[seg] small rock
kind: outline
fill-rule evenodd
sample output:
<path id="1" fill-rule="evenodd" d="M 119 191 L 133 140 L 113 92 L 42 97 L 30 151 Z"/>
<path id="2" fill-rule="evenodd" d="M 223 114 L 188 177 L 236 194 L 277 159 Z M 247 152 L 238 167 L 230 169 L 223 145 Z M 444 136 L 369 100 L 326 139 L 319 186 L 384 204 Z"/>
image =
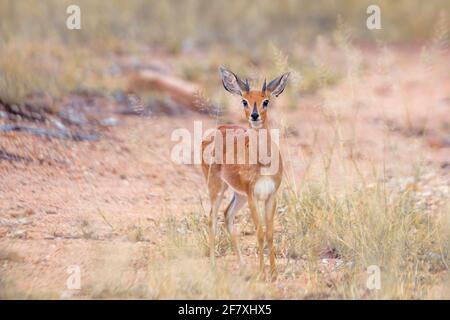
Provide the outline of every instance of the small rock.
<path id="1" fill-rule="evenodd" d="M 17 230 L 10 232 L 9 236 L 16 239 L 26 239 L 27 237 L 27 232 L 24 230 Z"/>
<path id="2" fill-rule="evenodd" d="M 100 120 L 100 123 L 101 125 L 106 127 L 111 126 L 116 126 L 118 123 L 118 119 L 114 117 L 110 117 Z"/>
<path id="3" fill-rule="evenodd" d="M 72 124 L 80 125 L 84 125 L 88 123 L 86 116 L 82 113 L 76 110 L 70 106 L 66 106 L 65 109 L 67 109 L 59 112 L 59 116 L 64 120 Z"/>
<path id="4" fill-rule="evenodd" d="M 16 105 L 14 104 L 13 103 L 10 107 L 12 111 L 17 113 L 20 112 L 20 108 Z"/>
<path id="5" fill-rule="evenodd" d="M 66 126 L 60 121 L 58 119 L 52 118 L 50 120 L 53 125 L 57 128 L 64 131 L 67 130 Z"/>
<path id="6" fill-rule="evenodd" d="M 31 224 L 32 222 L 29 218 L 23 217 L 18 219 L 17 218 L 17 222 L 18 224 L 27 225 Z"/>
<path id="7" fill-rule="evenodd" d="M 337 269 L 343 266 L 344 265 L 344 261 L 341 259 L 336 259 L 335 262 L 335 269 Z"/>

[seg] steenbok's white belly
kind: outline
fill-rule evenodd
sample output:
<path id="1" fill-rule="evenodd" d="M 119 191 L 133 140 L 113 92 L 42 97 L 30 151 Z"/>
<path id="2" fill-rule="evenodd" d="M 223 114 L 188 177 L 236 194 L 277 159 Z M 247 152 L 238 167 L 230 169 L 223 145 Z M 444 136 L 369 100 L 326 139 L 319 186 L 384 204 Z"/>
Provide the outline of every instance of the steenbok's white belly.
<path id="1" fill-rule="evenodd" d="M 254 192 L 255 197 L 259 200 L 263 201 L 267 200 L 272 193 L 274 193 L 276 188 L 275 183 L 271 177 L 262 177 L 260 178 L 259 178 L 255 185 Z"/>

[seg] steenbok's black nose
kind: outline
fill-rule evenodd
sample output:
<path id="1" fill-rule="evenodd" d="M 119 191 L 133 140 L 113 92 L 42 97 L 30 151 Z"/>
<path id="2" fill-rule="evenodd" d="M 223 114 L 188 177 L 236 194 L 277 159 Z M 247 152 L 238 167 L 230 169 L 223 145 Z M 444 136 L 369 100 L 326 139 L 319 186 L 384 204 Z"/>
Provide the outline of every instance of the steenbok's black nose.
<path id="1" fill-rule="evenodd" d="M 258 120 L 259 116 L 260 115 L 256 112 L 252 112 L 251 117 L 253 121 L 254 121 Z"/>

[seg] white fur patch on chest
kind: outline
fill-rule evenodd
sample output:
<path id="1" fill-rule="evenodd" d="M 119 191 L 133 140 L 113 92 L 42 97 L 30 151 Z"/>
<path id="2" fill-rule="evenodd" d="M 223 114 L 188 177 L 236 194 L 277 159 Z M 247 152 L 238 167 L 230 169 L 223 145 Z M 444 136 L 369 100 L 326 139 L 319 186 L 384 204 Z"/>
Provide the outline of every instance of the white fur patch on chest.
<path id="1" fill-rule="evenodd" d="M 275 192 L 276 187 L 274 182 L 272 178 L 268 177 L 263 177 L 259 178 L 255 185 L 254 190 L 254 194 L 257 199 L 263 201 L 267 200 L 271 194 Z"/>

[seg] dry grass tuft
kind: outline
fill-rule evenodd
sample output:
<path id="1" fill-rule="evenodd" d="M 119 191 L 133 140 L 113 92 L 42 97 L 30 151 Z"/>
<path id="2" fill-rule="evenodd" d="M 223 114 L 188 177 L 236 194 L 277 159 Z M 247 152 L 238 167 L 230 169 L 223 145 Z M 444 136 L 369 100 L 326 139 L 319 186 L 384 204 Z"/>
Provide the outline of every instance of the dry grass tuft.
<path id="1" fill-rule="evenodd" d="M 344 275 L 345 281 L 336 289 L 340 295 L 346 298 L 366 298 L 368 293 L 357 279 L 366 272 L 367 267 L 374 265 L 379 266 L 382 271 L 382 291 L 369 297 L 384 298 L 423 298 L 437 273 L 449 270 L 450 248 L 450 231 L 448 212 L 445 206 L 434 217 L 415 207 L 417 199 L 415 195 L 407 191 L 398 194 L 381 183 L 369 188 L 346 190 L 344 195 L 339 197 L 322 188 L 312 187 L 301 192 L 299 196 L 284 194 L 283 199 L 284 213 L 280 215 L 281 233 L 277 239 L 280 256 L 294 259 L 301 258 L 313 263 L 320 260 L 320 252 L 327 247 L 336 251 L 339 258 L 340 270 Z"/>

